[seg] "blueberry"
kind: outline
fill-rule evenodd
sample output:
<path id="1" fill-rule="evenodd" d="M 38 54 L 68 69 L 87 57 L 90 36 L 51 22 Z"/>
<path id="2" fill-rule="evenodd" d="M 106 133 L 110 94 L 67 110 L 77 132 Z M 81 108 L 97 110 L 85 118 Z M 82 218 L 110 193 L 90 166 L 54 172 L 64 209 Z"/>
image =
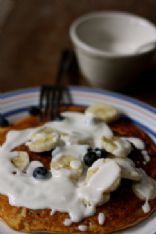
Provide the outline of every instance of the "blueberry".
<path id="1" fill-rule="evenodd" d="M 9 122 L 8 121 L 4 116 L 0 114 L 0 127 L 8 127 L 9 126 Z"/>
<path id="2" fill-rule="evenodd" d="M 33 173 L 33 177 L 37 179 L 47 179 L 51 177 L 51 173 L 44 167 L 38 167 L 34 169 Z"/>
<path id="3" fill-rule="evenodd" d="M 35 116 L 41 115 L 40 114 L 41 112 L 39 107 L 35 106 L 30 106 L 28 112 L 29 110 L 29 114 Z"/>
<path id="4" fill-rule="evenodd" d="M 95 151 L 98 158 L 106 158 L 107 157 L 107 153 L 104 149 L 96 148 L 95 147 Z"/>
<path id="5" fill-rule="evenodd" d="M 91 167 L 93 163 L 97 160 L 97 156 L 95 152 L 91 151 L 89 152 L 88 152 L 85 154 L 83 159 L 85 164 L 90 167 L 90 165 Z"/>
<path id="6" fill-rule="evenodd" d="M 96 148 L 94 149 L 90 147 L 87 149 L 87 152 L 84 157 L 84 162 L 87 166 L 91 166 L 96 160 L 101 158 L 105 158 L 107 157 L 107 153 L 104 149 Z"/>
<path id="7" fill-rule="evenodd" d="M 97 147 L 93 150 L 95 150 L 95 152 L 99 152 L 101 149 Z"/>
<path id="8" fill-rule="evenodd" d="M 92 152 L 94 150 L 90 147 L 86 150 L 88 150 L 88 152 Z"/>

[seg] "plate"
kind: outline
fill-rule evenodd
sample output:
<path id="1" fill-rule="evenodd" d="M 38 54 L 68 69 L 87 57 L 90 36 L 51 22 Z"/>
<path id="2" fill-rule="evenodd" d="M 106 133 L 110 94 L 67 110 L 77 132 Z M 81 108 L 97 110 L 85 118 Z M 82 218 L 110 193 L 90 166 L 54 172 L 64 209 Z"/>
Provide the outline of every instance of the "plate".
<path id="1" fill-rule="evenodd" d="M 85 87 L 73 87 L 69 87 L 73 98 L 73 103 L 77 105 L 82 105 L 86 106 L 95 103 L 105 103 L 113 106 L 121 110 L 121 112 L 129 116 L 129 117 L 134 123 L 136 125 L 143 129 L 147 134 L 151 136 L 151 137 L 156 143 L 156 109 L 147 104 L 127 96 L 123 95 L 113 92 L 106 91 L 101 89 L 96 89 Z M 39 99 L 39 91 L 40 91 L 39 87 L 35 87 L 37 88 L 32 88 L 19 90 L 2 94 L 2 105 L 1 112 L 9 121 L 13 122 L 27 116 L 28 114 L 28 107 L 31 105 L 38 105 Z M 156 211 L 149 219 L 133 227 L 120 232 L 120 234 L 156 234 Z M 0 223 L 0 234 L 19 234 L 19 232 L 15 232 L 11 230 L 2 223 Z"/>

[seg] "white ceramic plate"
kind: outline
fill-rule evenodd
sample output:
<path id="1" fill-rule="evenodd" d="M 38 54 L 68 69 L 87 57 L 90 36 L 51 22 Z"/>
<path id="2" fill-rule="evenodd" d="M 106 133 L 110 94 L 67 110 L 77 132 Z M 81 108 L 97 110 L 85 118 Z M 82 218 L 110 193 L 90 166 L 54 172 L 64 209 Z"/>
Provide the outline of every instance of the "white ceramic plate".
<path id="1" fill-rule="evenodd" d="M 83 87 L 71 87 L 71 91 L 73 98 L 73 102 L 77 105 L 89 105 L 95 103 L 106 103 L 115 106 L 132 119 L 134 123 L 148 133 L 153 139 L 156 143 L 156 109 L 146 104 L 135 99 L 129 98 L 129 97 L 112 92 L 110 92 L 98 89 L 94 89 Z M 39 88 L 32 88 L 30 89 L 25 89 L 7 93 L 1 95 L 2 97 L 1 113 L 12 122 L 13 122 L 27 115 L 28 115 L 28 107 L 31 105 L 37 105 L 39 100 Z M 127 229 L 124 231 L 120 232 L 120 234 L 152 234 L 156 233 L 156 211 L 148 220 L 132 228 Z M 4 224 L 0 223 L 0 234 L 16 234 L 20 232 L 15 232 L 11 230 L 7 227 Z"/>

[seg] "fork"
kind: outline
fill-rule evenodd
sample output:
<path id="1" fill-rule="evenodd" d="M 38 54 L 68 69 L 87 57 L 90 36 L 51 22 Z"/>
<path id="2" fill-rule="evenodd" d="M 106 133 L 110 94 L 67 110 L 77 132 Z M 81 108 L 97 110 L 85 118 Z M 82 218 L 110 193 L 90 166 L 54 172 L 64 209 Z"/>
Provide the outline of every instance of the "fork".
<path id="1" fill-rule="evenodd" d="M 65 101 L 66 101 L 68 105 L 72 103 L 72 99 L 69 88 L 68 87 L 64 85 L 64 81 L 65 75 L 67 75 L 72 65 L 74 54 L 72 51 L 68 50 L 64 50 L 61 57 L 58 71 L 54 85 L 44 85 L 41 87 L 40 94 L 40 100 L 39 105 L 41 112 L 40 116 L 42 120 L 43 119 L 45 118 L 52 119 L 62 119 L 62 117 L 59 112 L 59 107 L 64 104 L 65 106 Z"/>
<path id="2" fill-rule="evenodd" d="M 62 119 L 62 118 L 59 112 L 59 107 L 64 104 L 65 105 L 64 99 L 65 97 L 66 96 L 68 100 L 68 104 L 71 104 L 72 102 L 71 96 L 69 90 L 66 86 L 61 86 L 52 85 L 54 86 L 47 85 L 43 85 L 41 88 L 40 101 L 40 105 L 41 115 L 40 113 L 41 119 L 47 118 L 50 119 Z"/>

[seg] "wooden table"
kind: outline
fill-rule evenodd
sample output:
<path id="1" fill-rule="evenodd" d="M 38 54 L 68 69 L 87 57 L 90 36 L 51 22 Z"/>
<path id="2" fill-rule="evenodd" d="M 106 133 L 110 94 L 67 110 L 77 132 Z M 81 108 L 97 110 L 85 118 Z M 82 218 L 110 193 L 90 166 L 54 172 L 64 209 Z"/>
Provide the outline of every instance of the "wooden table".
<path id="1" fill-rule="evenodd" d="M 129 0 L 125 1 L 121 0 L 78 0 L 80 1 L 69 0 L 11 0 L 14 1 L 14 6 L 1 30 L 0 37 L 0 91 L 3 92 L 15 89 L 33 86 L 38 86 L 44 83 L 48 84 L 53 82 L 56 75 L 60 53 L 63 48 L 72 48 L 68 33 L 71 22 L 80 15 L 89 12 L 97 10 L 121 10 L 131 12 L 147 18 L 156 23 L 156 0 Z M 156 68 L 156 62 L 154 62 L 153 66 L 144 73 L 139 79 L 140 80 L 131 86 L 119 91 L 126 94 L 137 98 L 153 105 L 156 106 L 156 90 L 155 86 Z M 90 85 L 81 76 L 80 81 L 80 85 Z"/>

